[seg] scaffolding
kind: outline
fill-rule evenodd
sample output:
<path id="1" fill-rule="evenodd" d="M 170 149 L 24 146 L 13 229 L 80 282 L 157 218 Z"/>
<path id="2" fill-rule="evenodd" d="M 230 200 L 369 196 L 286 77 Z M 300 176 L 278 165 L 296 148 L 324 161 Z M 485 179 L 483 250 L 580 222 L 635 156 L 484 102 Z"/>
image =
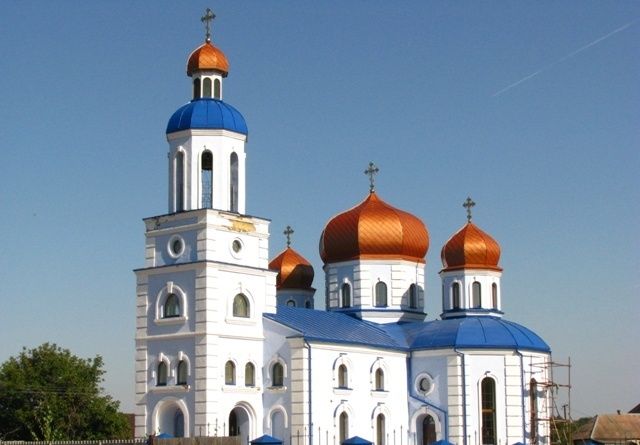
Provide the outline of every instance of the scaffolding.
<path id="1" fill-rule="evenodd" d="M 532 363 L 531 367 L 542 371 L 547 380 L 537 382 L 541 389 L 545 390 L 547 403 L 550 408 L 545 411 L 551 417 L 536 417 L 537 426 L 536 430 L 540 430 L 539 427 L 544 425 L 549 433 L 551 445 L 566 444 L 573 444 L 573 435 L 571 411 L 571 358 L 568 357 L 567 362 L 563 363 L 554 361 L 546 361 L 542 363 Z"/>

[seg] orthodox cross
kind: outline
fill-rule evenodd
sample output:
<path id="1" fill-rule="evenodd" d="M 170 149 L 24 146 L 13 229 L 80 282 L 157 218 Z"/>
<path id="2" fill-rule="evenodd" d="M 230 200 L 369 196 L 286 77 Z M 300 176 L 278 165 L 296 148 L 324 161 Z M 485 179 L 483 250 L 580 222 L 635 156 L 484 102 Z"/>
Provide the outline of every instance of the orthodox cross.
<path id="1" fill-rule="evenodd" d="M 374 180 L 375 175 L 379 172 L 379 168 L 372 162 L 369 162 L 369 166 L 368 167 L 364 172 L 365 174 L 369 176 L 370 186 L 370 192 L 374 192 L 375 188 L 375 178 Z"/>
<path id="2" fill-rule="evenodd" d="M 288 225 L 283 233 L 286 236 L 287 240 L 287 247 L 290 247 L 291 240 L 291 236 L 294 232 L 294 230 Z"/>
<path id="3" fill-rule="evenodd" d="M 471 210 L 476 204 L 469 196 L 463 204 L 463 207 L 466 208 L 467 214 L 467 218 L 468 222 L 470 222 L 472 218 Z"/>
<path id="4" fill-rule="evenodd" d="M 206 41 L 209 42 L 211 41 L 211 34 L 210 29 L 211 23 L 216 16 L 215 15 L 211 10 L 212 9 L 208 8 L 207 7 L 205 15 L 201 17 L 201 22 L 205 23 L 206 31 Z"/>

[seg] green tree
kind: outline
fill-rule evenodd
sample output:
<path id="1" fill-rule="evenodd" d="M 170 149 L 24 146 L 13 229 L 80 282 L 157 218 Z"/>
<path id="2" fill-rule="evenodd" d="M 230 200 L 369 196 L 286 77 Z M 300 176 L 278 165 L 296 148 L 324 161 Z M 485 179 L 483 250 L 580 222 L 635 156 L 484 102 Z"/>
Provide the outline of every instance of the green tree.
<path id="1" fill-rule="evenodd" d="M 125 415 L 119 412 L 119 402 L 104 394 L 101 385 L 104 379 L 103 361 L 100 356 L 90 359 L 80 358 L 54 344 L 47 343 L 28 351 L 25 347 L 18 356 L 10 358 L 0 366 L 0 440 L 77 440 L 126 438 L 129 434 L 129 426 Z"/>

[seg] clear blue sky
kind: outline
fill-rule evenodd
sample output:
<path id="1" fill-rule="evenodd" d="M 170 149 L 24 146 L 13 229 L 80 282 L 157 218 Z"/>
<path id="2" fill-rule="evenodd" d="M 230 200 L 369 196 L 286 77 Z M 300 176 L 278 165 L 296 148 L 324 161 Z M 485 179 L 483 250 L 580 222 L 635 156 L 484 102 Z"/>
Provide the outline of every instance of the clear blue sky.
<path id="1" fill-rule="evenodd" d="M 469 194 L 475 200 L 474 221 L 500 242 L 503 252 L 503 303 L 507 318 L 534 329 L 551 345 L 557 361 L 573 360 L 573 417 L 630 408 L 640 402 L 640 298 L 640 211 L 640 3 L 636 1 L 486 2 L 277 1 L 156 2 L 6 1 L 0 11 L 0 143 L 3 154 L 0 201 L 4 216 L 0 221 L 2 299 L 0 361 L 49 340 L 84 356 L 103 355 L 107 365 L 105 388 L 129 411 L 133 410 L 135 286 L 133 269 L 144 266 L 143 217 L 166 213 L 167 175 L 165 128 L 169 116 L 191 96 L 185 71 L 186 56 L 204 40 L 200 17 L 207 6 L 215 10 L 214 41 L 227 55 L 231 66 L 224 98 L 243 113 L 249 125 L 247 213 L 272 219 L 271 257 L 285 247 L 282 231 L 287 224 L 294 226 L 293 246 L 316 266 L 315 288 L 325 288 L 317 248 L 320 232 L 329 217 L 358 203 L 367 194 L 366 164 L 372 159 L 380 168 L 376 188 L 383 199 L 424 219 L 432 240 L 426 268 L 429 320 L 440 315 L 439 248 L 466 221 L 462 203 Z"/>

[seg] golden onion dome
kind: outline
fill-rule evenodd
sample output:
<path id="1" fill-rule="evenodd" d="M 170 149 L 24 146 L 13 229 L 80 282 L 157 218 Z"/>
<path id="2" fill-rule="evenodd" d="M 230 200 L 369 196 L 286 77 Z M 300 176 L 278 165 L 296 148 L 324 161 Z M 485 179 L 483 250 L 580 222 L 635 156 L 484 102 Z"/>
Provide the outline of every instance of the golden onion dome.
<path id="1" fill-rule="evenodd" d="M 310 289 L 314 278 L 314 270 L 310 263 L 303 257 L 290 247 L 288 247 L 273 259 L 269 264 L 269 269 L 278 271 L 276 282 L 276 289 Z"/>
<path id="2" fill-rule="evenodd" d="M 192 52 L 188 59 L 187 68 L 187 75 L 191 77 L 194 72 L 201 70 L 213 70 L 221 72 L 223 77 L 228 76 L 229 64 L 226 57 L 223 52 L 208 41 L 205 42 L 205 43 Z"/>
<path id="3" fill-rule="evenodd" d="M 359 259 L 400 259 L 425 263 L 424 259 L 429 246 L 429 237 L 428 232 L 423 222 L 415 216 L 391 206 L 378 197 L 375 192 L 371 191 L 367 198 L 361 203 L 353 208 L 334 217 L 326 224 L 320 239 L 320 255 L 324 263 L 329 263 Z"/>
<path id="4" fill-rule="evenodd" d="M 500 245 L 492 238 L 470 221 L 451 237 L 444 245 L 441 252 L 441 257 L 443 265 L 443 271 L 456 270 L 470 268 L 479 269 L 502 270 L 498 265 L 500 257 Z"/>

